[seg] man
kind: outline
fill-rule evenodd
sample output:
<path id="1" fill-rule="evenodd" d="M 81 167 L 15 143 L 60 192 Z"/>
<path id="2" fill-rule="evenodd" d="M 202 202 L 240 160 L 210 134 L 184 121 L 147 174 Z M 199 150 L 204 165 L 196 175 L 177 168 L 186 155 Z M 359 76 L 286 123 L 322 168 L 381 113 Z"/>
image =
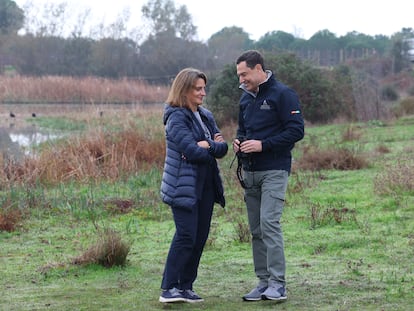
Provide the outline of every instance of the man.
<path id="1" fill-rule="evenodd" d="M 285 275 L 285 261 L 283 236 L 280 223 L 291 165 L 291 152 L 295 143 L 304 137 L 304 123 L 301 112 L 299 98 L 295 91 L 275 79 L 273 73 L 265 68 L 263 56 L 257 51 L 250 50 L 243 53 L 236 61 L 240 87 L 243 91 L 240 101 L 237 137 L 233 142 L 233 150 L 237 153 L 242 164 L 243 174 L 241 183 L 245 189 L 245 196 L 249 225 L 252 237 L 252 249 L 255 273 L 259 281 L 257 286 L 242 298 L 246 301 L 256 301 L 264 299 L 283 301 L 287 299 Z"/>

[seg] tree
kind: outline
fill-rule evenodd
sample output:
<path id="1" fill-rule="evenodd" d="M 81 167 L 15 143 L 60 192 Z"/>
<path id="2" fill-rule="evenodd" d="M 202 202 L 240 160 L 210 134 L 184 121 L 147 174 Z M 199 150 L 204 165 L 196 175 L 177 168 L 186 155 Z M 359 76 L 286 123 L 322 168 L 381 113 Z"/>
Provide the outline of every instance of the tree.
<path id="1" fill-rule="evenodd" d="M 59 37 L 63 36 L 67 21 L 67 10 L 68 4 L 65 2 L 56 3 L 52 3 L 46 2 L 42 7 L 38 4 L 36 5 L 32 2 L 28 1 L 24 6 L 25 15 L 25 22 L 24 27 L 25 33 L 32 34 L 41 37 Z"/>
<path id="2" fill-rule="evenodd" d="M 17 34 L 18 30 L 22 28 L 24 21 L 24 13 L 22 9 L 18 7 L 14 1 L 8 0 L 0 0 L 0 33 L 4 35 Z"/>
<path id="3" fill-rule="evenodd" d="M 191 40 L 196 34 L 196 27 L 192 23 L 192 16 L 189 14 L 185 5 L 180 6 L 177 10 L 172 0 L 150 0 L 147 4 L 142 7 L 143 18 L 144 17 L 150 22 L 151 34 L 155 36 L 164 33 L 168 33 L 174 36 L 177 36 L 185 40 Z"/>
<path id="4" fill-rule="evenodd" d="M 267 33 L 257 41 L 256 45 L 258 49 L 263 49 L 268 51 L 275 50 L 288 50 L 291 48 L 291 44 L 295 41 L 295 37 L 291 34 L 281 31 L 273 31 Z"/>
<path id="5" fill-rule="evenodd" d="M 64 74 L 68 74 L 72 76 L 85 76 L 89 74 L 90 64 L 91 58 L 92 42 L 90 39 L 79 37 L 76 37 L 65 40 L 65 43 L 63 53 L 63 63 L 65 72 Z"/>
<path id="6" fill-rule="evenodd" d="M 134 75 L 135 64 L 137 63 L 137 50 L 136 43 L 129 39 L 120 39 L 104 38 L 92 44 L 91 55 L 91 59 L 92 73 L 99 76 L 115 78 Z"/>
<path id="7" fill-rule="evenodd" d="M 14 64 L 19 72 L 24 75 L 58 75 L 65 74 L 63 67 L 62 55 L 64 50 L 65 42 L 64 38 L 54 37 L 35 37 L 31 35 L 27 35 L 23 36 L 17 36 L 14 41 L 14 43 L 9 49 L 9 53 L 15 57 Z"/>
<path id="8" fill-rule="evenodd" d="M 221 30 L 210 37 L 207 42 L 209 53 L 212 60 L 212 66 L 215 68 L 221 68 L 225 65 L 230 63 L 234 63 L 238 55 L 245 50 L 251 48 L 253 45 L 253 41 L 249 37 L 248 33 L 246 33 L 243 29 L 239 27 L 234 26 L 232 27 L 225 27 Z"/>
<path id="9" fill-rule="evenodd" d="M 204 57 L 207 55 L 206 46 L 199 42 L 191 41 L 187 41 L 181 38 L 171 36 L 167 33 L 163 33 L 156 36 L 151 36 L 139 47 L 139 74 L 153 81 L 166 83 L 170 83 L 172 78 L 184 67 L 196 67 L 204 71 L 206 61 Z"/>
<path id="10" fill-rule="evenodd" d="M 239 82 L 236 70 L 236 63 L 232 64 L 229 64 L 225 66 L 218 76 L 213 82 L 210 87 L 206 100 L 208 108 L 214 112 L 218 125 L 220 126 L 225 123 L 232 122 L 237 122 L 239 107 L 238 105 L 241 94 L 241 90 L 239 88 Z"/>
<path id="11" fill-rule="evenodd" d="M 325 29 L 314 34 L 308 41 L 308 45 L 310 49 L 316 53 L 313 55 L 313 59 L 317 65 L 328 66 L 338 63 L 338 52 L 339 48 L 338 45 L 338 41 L 334 33 L 330 32 L 329 30 Z"/>

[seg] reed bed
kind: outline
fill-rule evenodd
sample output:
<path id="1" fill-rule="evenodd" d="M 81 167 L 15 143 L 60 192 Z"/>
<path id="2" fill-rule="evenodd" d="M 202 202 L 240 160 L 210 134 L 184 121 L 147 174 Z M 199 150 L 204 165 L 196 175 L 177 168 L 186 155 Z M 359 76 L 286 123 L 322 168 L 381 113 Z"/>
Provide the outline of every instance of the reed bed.
<path id="1" fill-rule="evenodd" d="M 0 102 L 5 103 L 21 102 L 28 103 L 88 103 L 92 104 L 107 103 L 156 103 L 163 102 L 167 96 L 169 86 L 151 85 L 142 80 L 125 78 L 116 80 L 94 77 L 85 77 L 81 78 L 54 76 L 33 77 L 23 76 L 0 76 Z"/>

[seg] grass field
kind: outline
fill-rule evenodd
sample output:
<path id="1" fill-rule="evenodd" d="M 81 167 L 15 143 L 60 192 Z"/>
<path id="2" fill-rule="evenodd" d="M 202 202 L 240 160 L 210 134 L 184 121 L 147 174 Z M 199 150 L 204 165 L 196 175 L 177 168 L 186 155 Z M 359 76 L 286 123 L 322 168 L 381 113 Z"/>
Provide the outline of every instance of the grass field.
<path id="1" fill-rule="evenodd" d="M 414 310 L 414 116 L 386 122 L 379 121 L 357 124 L 341 124 L 306 127 L 306 138 L 294 149 L 294 169 L 290 179 L 286 205 L 282 221 L 286 246 L 288 300 L 282 304 L 266 301 L 244 303 L 240 297 L 256 285 L 248 239 L 242 191 L 230 165 L 233 155 L 231 151 L 220 163 L 227 201 L 226 209 L 216 206 L 210 237 L 202 258 L 198 277 L 194 288 L 206 301 L 199 304 L 164 305 L 158 302 L 162 271 L 174 229 L 169 209 L 158 198 L 162 164 L 143 166 L 127 166 L 127 170 L 111 177 L 95 174 L 90 178 L 66 179 L 60 182 L 8 183 L 3 178 L 0 195 L 3 220 L 14 211 L 20 212 L 13 229 L 0 231 L 0 289 L 0 310 L 243 310 Z M 130 247 L 125 266 L 107 268 L 99 264 L 75 264 L 75 260 L 99 241 L 106 229 L 115 230 Z M 134 124 L 133 128 L 157 142 L 162 141 L 161 113 L 155 111 L 150 114 L 150 121 L 144 121 L 142 113 L 128 112 L 105 115 L 105 130 L 122 131 L 121 124 Z M 71 125 L 80 124 L 88 139 L 103 122 L 78 116 L 70 119 Z M 43 117 L 41 126 L 58 127 L 66 117 Z M 231 141 L 235 128 L 223 128 L 227 140 Z M 53 148 L 65 148 L 65 142 L 60 141 Z"/>

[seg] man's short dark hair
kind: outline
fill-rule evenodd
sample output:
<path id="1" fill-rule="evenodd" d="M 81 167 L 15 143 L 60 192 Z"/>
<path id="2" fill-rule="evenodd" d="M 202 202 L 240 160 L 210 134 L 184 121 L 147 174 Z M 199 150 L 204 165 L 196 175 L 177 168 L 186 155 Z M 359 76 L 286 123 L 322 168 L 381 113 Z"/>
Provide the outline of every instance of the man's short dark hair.
<path id="1" fill-rule="evenodd" d="M 236 63 L 237 64 L 238 64 L 244 61 L 246 62 L 247 67 L 252 68 L 254 68 L 257 64 L 261 65 L 263 70 L 265 70 L 264 61 L 264 59 L 261 53 L 256 50 L 249 50 L 247 51 L 246 51 L 237 58 Z"/>

